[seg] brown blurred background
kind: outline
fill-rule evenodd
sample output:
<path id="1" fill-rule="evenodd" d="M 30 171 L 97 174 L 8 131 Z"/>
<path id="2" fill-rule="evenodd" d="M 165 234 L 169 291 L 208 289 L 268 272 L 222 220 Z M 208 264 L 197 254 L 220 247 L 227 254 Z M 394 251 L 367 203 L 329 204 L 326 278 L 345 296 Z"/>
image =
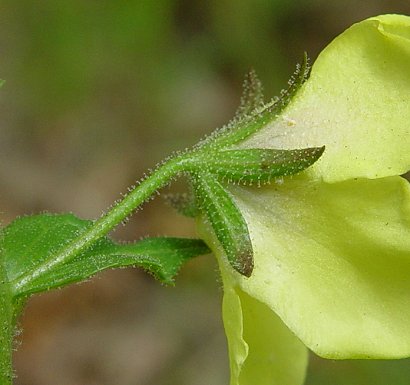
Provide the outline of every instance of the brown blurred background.
<path id="1" fill-rule="evenodd" d="M 0 92 L 0 200 L 3 223 L 8 224 L 15 216 L 43 211 L 72 212 L 83 218 L 96 218 L 149 168 L 173 151 L 192 145 L 202 136 L 230 119 L 238 103 L 243 74 L 253 66 L 265 84 L 266 95 L 273 96 L 281 89 L 305 50 L 314 58 L 327 43 L 354 22 L 381 13 L 410 13 L 410 1 L 380 0 L 358 1 L 219 0 L 203 1 L 176 0 L 58 1 L 1 0 L 0 5 L 0 77 L 7 81 Z M 16 385 L 224 385 L 228 383 L 228 360 L 220 313 L 221 289 L 213 257 L 199 257 L 185 266 L 174 288 L 163 287 L 141 271 L 131 269 L 106 272 L 85 283 L 32 298 L 21 322 L 22 344 L 15 355 Z M 312 357 L 307 384 L 402 385 L 410 383 L 410 362 L 406 360 L 378 362 L 347 361 L 343 362 L 328 361 Z M 174 212 L 158 197 L 112 235 L 118 239 L 133 240 L 145 235 L 194 236 L 194 224 Z"/>

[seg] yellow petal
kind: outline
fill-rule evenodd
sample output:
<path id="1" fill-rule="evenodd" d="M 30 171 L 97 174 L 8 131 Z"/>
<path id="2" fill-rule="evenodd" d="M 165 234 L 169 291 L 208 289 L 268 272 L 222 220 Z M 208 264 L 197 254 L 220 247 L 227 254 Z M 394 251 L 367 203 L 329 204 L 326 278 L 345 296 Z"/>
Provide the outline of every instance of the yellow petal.
<path id="1" fill-rule="evenodd" d="M 232 285 L 228 274 L 223 277 L 224 289 L 223 312 L 224 324 L 228 341 L 231 369 L 231 385 L 302 385 L 304 381 L 308 359 L 307 349 L 300 341 L 267 306 L 246 294 L 239 288 Z"/>
<path id="2" fill-rule="evenodd" d="M 248 224 L 254 250 L 254 271 L 249 279 L 231 271 L 232 276 L 244 292 L 268 306 L 272 311 L 276 312 L 285 323 L 307 346 L 321 356 L 335 358 L 394 358 L 410 356 L 410 184 L 400 176 L 373 180 L 353 180 L 331 184 L 303 180 L 299 177 L 292 180 L 286 179 L 284 184 L 260 189 L 234 188 L 232 192 Z"/>
<path id="3" fill-rule="evenodd" d="M 319 56 L 313 66 L 311 76 L 281 116 L 243 143 L 240 147 L 251 148 L 268 148 L 289 149 L 326 146 L 325 154 L 307 171 L 311 176 L 333 182 L 358 177 L 376 178 L 402 174 L 410 169 L 410 16 L 386 15 L 369 19 L 354 25 L 334 40 Z"/>

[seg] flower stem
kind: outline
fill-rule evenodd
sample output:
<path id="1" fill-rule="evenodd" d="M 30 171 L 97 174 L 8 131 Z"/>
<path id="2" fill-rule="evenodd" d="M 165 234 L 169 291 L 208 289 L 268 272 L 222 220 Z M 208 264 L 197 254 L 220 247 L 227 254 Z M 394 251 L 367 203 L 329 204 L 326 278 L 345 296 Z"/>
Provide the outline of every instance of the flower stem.
<path id="1" fill-rule="evenodd" d="M 1 277 L 0 288 L 0 365 L 0 384 L 5 385 L 11 385 L 13 376 L 12 363 L 12 351 L 14 331 L 14 325 L 13 308 L 9 285 L 4 282 L 2 272 L 0 272 Z M 0 269 L 2 269 L 1 265 Z"/>
<path id="2" fill-rule="evenodd" d="M 33 270 L 19 277 L 11 283 L 14 294 L 19 296 L 23 296 L 29 294 L 25 289 L 28 284 L 46 272 L 71 260 L 79 254 L 94 244 L 99 239 L 104 236 L 117 225 L 128 217 L 134 210 L 151 196 L 156 191 L 167 184 L 171 178 L 183 170 L 190 159 L 188 154 L 171 159 L 162 165 L 128 194 L 124 199 L 119 202 L 108 212 L 99 219 L 87 230 L 63 248 L 56 253 L 52 255 Z"/>

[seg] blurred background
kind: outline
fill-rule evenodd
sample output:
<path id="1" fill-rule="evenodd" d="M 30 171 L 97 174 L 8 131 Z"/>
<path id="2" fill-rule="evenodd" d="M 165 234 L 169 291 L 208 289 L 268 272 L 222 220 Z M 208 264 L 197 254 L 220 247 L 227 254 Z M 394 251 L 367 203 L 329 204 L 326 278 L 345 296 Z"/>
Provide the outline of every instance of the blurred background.
<path id="1" fill-rule="evenodd" d="M 194 144 L 200 137 L 230 120 L 239 101 L 243 74 L 253 67 L 264 82 L 266 95 L 273 96 L 283 88 L 305 49 L 313 60 L 325 45 L 354 22 L 381 13 L 410 13 L 410 1 L 380 0 L 356 1 L 294 0 L 213 0 L 209 1 L 171 0 L 70 0 L 0 0 L 0 77 L 7 81 L 0 92 L 0 200 L 3 224 L 9 223 L 15 216 L 45 211 L 74 213 L 83 218 L 96 218 L 134 182 L 171 152 Z M 85 283 L 31 298 L 21 323 L 22 343 L 15 355 L 16 385 L 155 385 L 228 385 L 228 359 L 220 312 L 221 287 L 213 257 L 205 256 L 190 262 L 183 269 L 174 288 L 163 287 L 141 271 L 134 269 L 106 272 Z M 363 362 L 359 361 L 334 362 L 312 356 L 307 384 L 402 385 L 410 383 L 410 361 Z M 158 197 L 112 235 L 117 239 L 134 240 L 146 235 L 195 236 L 193 223 L 174 212 Z"/>

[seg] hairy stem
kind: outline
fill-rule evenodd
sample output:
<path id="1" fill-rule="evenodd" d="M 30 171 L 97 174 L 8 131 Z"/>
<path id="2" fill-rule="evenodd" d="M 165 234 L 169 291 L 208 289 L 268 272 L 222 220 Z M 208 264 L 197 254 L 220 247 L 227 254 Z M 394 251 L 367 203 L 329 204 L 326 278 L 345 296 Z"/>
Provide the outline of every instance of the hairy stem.
<path id="1" fill-rule="evenodd" d="M 99 239 L 107 234 L 117 225 L 128 217 L 134 210 L 151 196 L 156 191 L 168 183 L 177 173 L 181 172 L 189 161 L 188 155 L 173 158 L 161 166 L 135 188 L 122 200 L 98 220 L 88 230 L 81 234 L 74 240 L 56 253 L 52 255 L 35 269 L 19 277 L 11 283 L 14 294 L 21 296 L 26 294 L 25 289 L 26 285 L 48 271 L 71 260 L 79 254 L 94 244 Z"/>
<path id="2" fill-rule="evenodd" d="M 14 333 L 14 325 L 13 308 L 9 285 L 5 283 L 3 279 L 1 279 L 0 286 L 0 361 L 0 384 L 5 385 L 12 384 L 13 373 L 12 368 L 12 349 Z M 0 269 L 2 269 L 1 265 Z"/>

